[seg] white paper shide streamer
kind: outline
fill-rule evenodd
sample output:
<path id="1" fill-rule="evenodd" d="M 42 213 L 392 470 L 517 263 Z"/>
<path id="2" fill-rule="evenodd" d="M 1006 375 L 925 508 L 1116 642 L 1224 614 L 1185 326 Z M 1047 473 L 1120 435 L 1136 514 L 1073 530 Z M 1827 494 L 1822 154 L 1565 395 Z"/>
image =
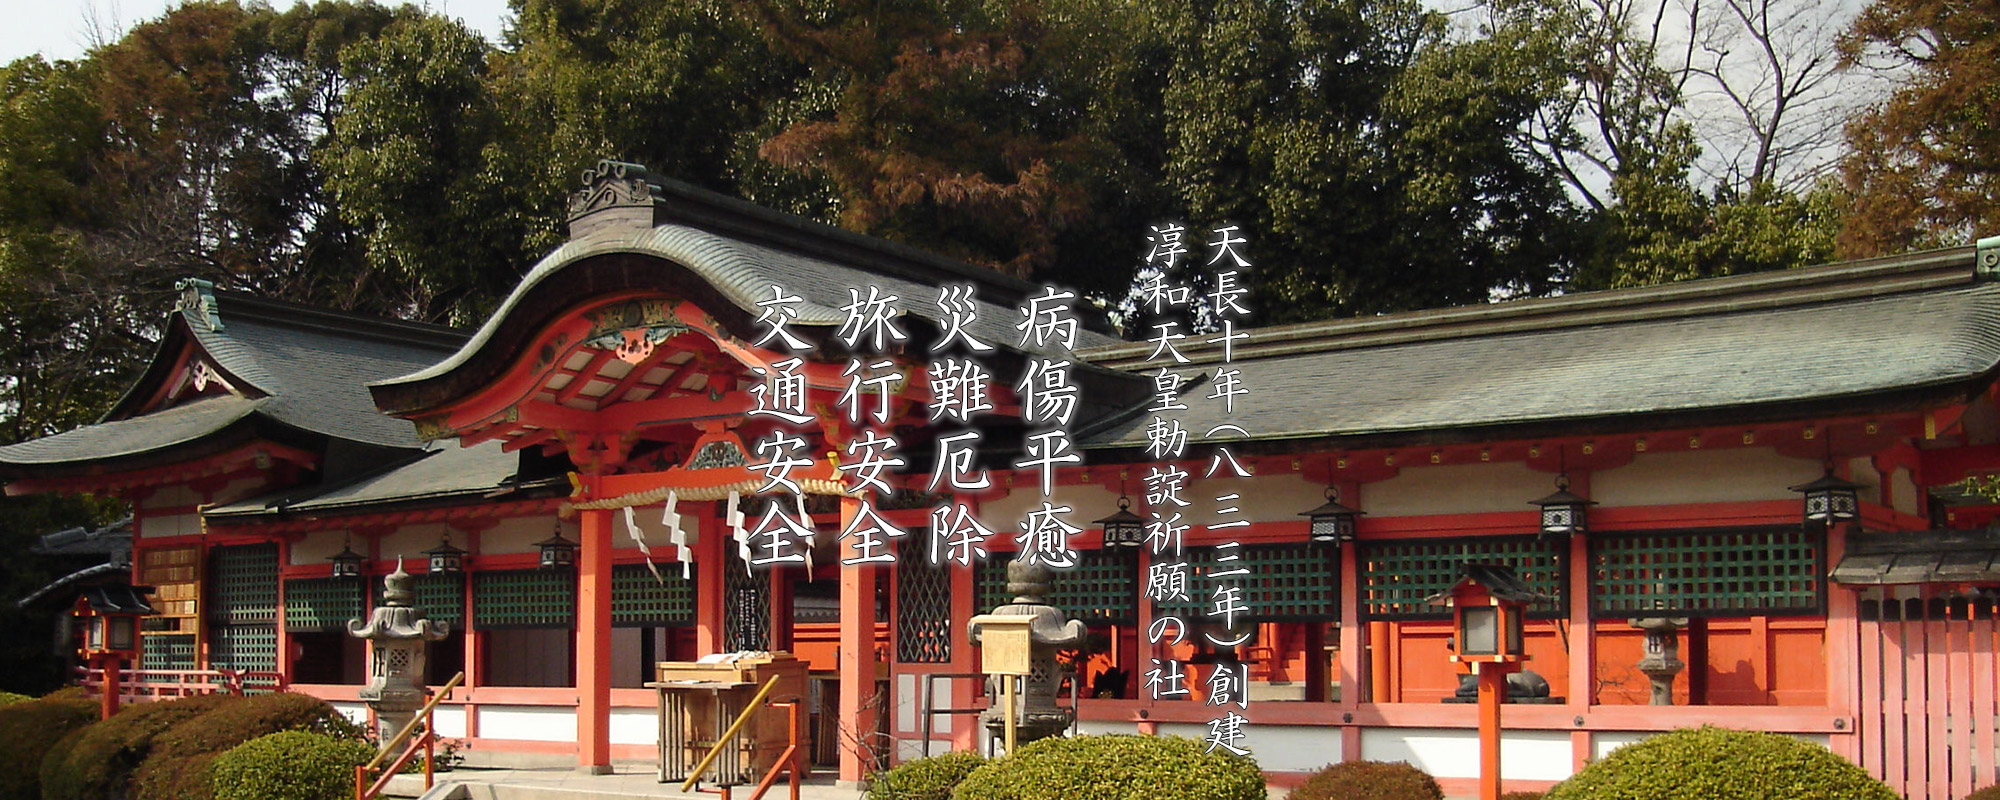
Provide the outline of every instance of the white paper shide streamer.
<path id="1" fill-rule="evenodd" d="M 658 583 L 664 586 L 664 580 L 653 560 L 652 553 L 646 542 L 637 522 L 634 507 L 627 506 L 623 508 L 624 518 L 630 537 L 634 540 L 645 559 L 646 566 Z"/>
<path id="2" fill-rule="evenodd" d="M 738 547 L 738 553 L 748 572 L 752 554 L 749 534 L 744 524 L 744 516 L 740 508 L 740 492 L 732 491 L 728 495 L 726 518 L 734 539 Z"/>
<path id="3" fill-rule="evenodd" d="M 690 548 L 687 533 L 681 526 L 680 516 L 677 512 L 677 492 L 670 490 L 665 503 L 663 521 L 669 531 L 669 540 L 676 548 L 676 558 L 680 562 L 683 580 L 690 579 L 693 554 Z"/>

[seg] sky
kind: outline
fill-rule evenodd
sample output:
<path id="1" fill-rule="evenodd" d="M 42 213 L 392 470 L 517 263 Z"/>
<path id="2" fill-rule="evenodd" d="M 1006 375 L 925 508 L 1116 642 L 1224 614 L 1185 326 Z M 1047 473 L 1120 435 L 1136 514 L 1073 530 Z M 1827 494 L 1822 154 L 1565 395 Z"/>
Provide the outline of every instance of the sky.
<path id="1" fill-rule="evenodd" d="M 92 30 L 105 32 L 108 40 L 134 24 L 158 17 L 170 6 L 178 4 L 176 0 L 0 0 L 0 47 L 0 64 L 38 53 L 49 59 L 73 59 L 82 56 L 93 41 Z M 431 0 L 423 4 L 435 11 L 459 18 L 492 41 L 497 41 L 507 9 L 506 0 Z M 295 4 L 295 0 L 269 0 L 276 7 L 284 8 Z M 382 0 L 386 6 L 396 4 L 391 0 Z"/>

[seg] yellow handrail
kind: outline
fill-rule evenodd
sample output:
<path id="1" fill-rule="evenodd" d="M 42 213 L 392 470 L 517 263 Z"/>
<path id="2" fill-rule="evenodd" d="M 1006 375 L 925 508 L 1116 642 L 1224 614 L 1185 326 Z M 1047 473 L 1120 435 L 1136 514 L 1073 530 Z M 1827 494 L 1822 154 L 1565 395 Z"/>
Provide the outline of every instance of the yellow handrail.
<path id="1" fill-rule="evenodd" d="M 428 702 L 388 742 L 384 744 L 376 755 L 363 769 L 371 770 L 378 768 L 385 757 L 413 733 L 416 726 L 428 716 L 438 703 L 463 682 L 464 674 L 461 670 L 442 687 L 436 691 Z"/>
<path id="2" fill-rule="evenodd" d="M 774 689 L 780 677 L 775 675 L 768 679 L 758 692 L 729 727 L 719 738 L 691 772 L 681 787 L 681 791 L 686 792 L 691 790 L 700 780 L 702 774 L 746 724 L 750 718 L 762 705 L 767 697 Z"/>

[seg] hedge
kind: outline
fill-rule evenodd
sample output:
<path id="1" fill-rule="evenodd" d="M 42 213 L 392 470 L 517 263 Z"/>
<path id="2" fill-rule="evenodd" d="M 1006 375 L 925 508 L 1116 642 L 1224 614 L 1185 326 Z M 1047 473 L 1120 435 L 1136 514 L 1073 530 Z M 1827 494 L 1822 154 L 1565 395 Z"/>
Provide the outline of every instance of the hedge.
<path id="1" fill-rule="evenodd" d="M 354 767 L 366 763 L 375 752 L 364 742 L 305 731 L 285 731 L 253 739 L 216 757 L 212 767 L 214 797 L 218 800 L 336 800 L 351 796 L 354 790 Z"/>
<path id="2" fill-rule="evenodd" d="M 1156 800 L 1166 788 L 1176 800 L 1267 800 L 1265 781 L 1254 760 L 1220 753 L 1205 753 L 1202 743 L 1179 737 L 1103 735 L 1043 739 L 1021 747 L 1018 754 L 987 762 L 970 773 L 955 789 L 952 800 Z"/>
<path id="3" fill-rule="evenodd" d="M 0 800 L 40 800 L 42 796 L 40 777 L 41 765 L 59 739 L 97 721 L 100 713 L 98 704 L 75 694 L 58 694 L 41 699 L 9 704 L 0 708 Z"/>
<path id="4" fill-rule="evenodd" d="M 42 764 L 40 776 L 44 800 L 100 800 L 127 795 L 132 770 L 145 760 L 155 737 L 181 722 L 204 714 L 235 698 L 225 695 L 205 695 L 127 706 L 111 718 L 88 725 L 63 737 Z"/>
<path id="5" fill-rule="evenodd" d="M 226 751 L 258 737 L 287 730 L 303 729 L 355 740 L 361 739 L 361 730 L 323 700 L 295 693 L 275 693 L 235 698 L 206 713 L 177 724 L 155 737 L 147 758 L 133 773 L 131 800 L 212 800 L 210 766 L 214 759 Z"/>
<path id="6" fill-rule="evenodd" d="M 907 762 L 874 777 L 866 796 L 870 800 L 949 800 L 953 789 L 977 768 L 987 762 L 978 752 L 958 751 Z"/>
<path id="7" fill-rule="evenodd" d="M 1792 800 L 1897 800 L 1897 795 L 1859 767 L 1819 745 L 1779 734 L 1706 727 L 1668 732 L 1619 748 L 1546 792 L 1544 800 L 1764 800 L 1771 797 Z"/>
<path id="8" fill-rule="evenodd" d="M 1289 793 L 1288 800 L 1443 800 L 1443 792 L 1433 777 L 1406 762 L 1347 761 L 1322 768 Z"/>

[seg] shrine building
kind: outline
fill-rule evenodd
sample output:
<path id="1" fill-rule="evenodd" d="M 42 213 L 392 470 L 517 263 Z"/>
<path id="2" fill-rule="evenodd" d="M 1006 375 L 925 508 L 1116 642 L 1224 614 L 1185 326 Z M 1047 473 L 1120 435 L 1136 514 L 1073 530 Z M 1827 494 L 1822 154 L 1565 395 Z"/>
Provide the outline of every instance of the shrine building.
<path id="1" fill-rule="evenodd" d="M 453 631 L 430 649 L 430 684 L 466 673 L 437 720 L 473 763 L 603 766 L 656 757 L 652 664 L 739 650 L 790 650 L 811 665 L 814 760 L 852 781 L 882 762 L 987 745 L 970 715 L 984 691 L 964 621 L 1008 600 L 1004 576 L 1024 516 L 1047 502 L 1070 509 L 1078 564 L 1059 573 L 1052 603 L 1088 625 L 1090 643 L 1071 658 L 1080 731 L 1204 735 L 1218 710 L 1203 702 L 1203 665 L 1228 657 L 1249 669 L 1247 748 L 1278 784 L 1339 759 L 1408 760 L 1460 791 L 1477 775 L 1474 707 L 1458 703 L 1445 609 L 1425 604 L 1469 563 L 1507 564 L 1545 600 L 1531 607 L 1524 644 L 1549 691 L 1506 708 L 1508 788 L 1544 788 L 1617 746 L 1672 728 L 1709 724 L 1787 733 L 1827 745 L 1912 797 L 1948 798 L 2000 781 L 1996 507 L 1961 482 L 2000 469 L 2000 242 L 1792 270 L 1456 308 L 1250 329 L 1231 360 L 1247 390 L 1230 413 L 1202 399 L 1222 357 L 1212 346 L 1188 347 L 1186 430 L 1221 431 L 1171 462 L 1148 456 L 1146 428 L 1160 363 L 1085 314 L 1073 345 L 1022 343 L 1020 306 L 1044 288 L 939 256 L 800 219 L 606 161 L 571 201 L 570 240 L 535 264 L 484 325 L 471 332 L 325 311 L 185 282 L 150 364 L 100 423 L 0 448 L 7 493 L 90 493 L 131 503 L 132 582 L 155 588 L 141 677 L 230 669 L 321 697 L 357 715 L 368 652 L 344 627 L 379 601 L 382 576 L 400 565 L 418 576 L 418 605 Z M 944 427 L 932 421 L 931 345 L 946 335 L 940 289 L 971 286 L 969 334 L 987 343 L 993 410 L 977 422 L 989 488 L 927 492 Z M 790 352 L 765 335 L 773 286 L 793 295 L 809 418 L 784 428 L 808 441 L 799 497 L 762 495 L 756 445 L 782 423 L 752 412 Z M 1121 508 L 1149 514 L 1144 476 L 1168 465 L 1188 471 L 1187 602 L 1146 599 L 1150 550 L 1103 541 L 1098 521 Z M 1082 454 L 1045 498 L 1037 476 L 1011 468 L 1032 430 L 1014 389 L 1030 359 L 1069 360 L 1081 394 L 1071 437 Z M 895 564 L 846 564 L 851 544 L 836 538 L 861 505 L 836 465 L 851 441 L 893 430 L 908 468 L 870 506 L 903 530 Z M 1200 621 L 1222 541 L 1240 543 L 1248 641 L 1224 654 L 1196 635 L 1172 647 L 1147 645 L 1147 628 L 1166 613 Z M 752 568 L 735 536 L 771 502 L 802 506 L 817 528 L 809 562 Z M 837 335 L 852 290 L 898 296 L 908 341 L 883 353 L 849 351 Z M 930 508 L 963 501 L 992 532 L 986 560 L 966 566 L 930 557 Z M 1650 706 L 1638 618 L 1682 619 L 1673 706 Z M 901 374 L 866 397 L 882 421 L 852 420 L 841 411 L 850 358 Z M 1190 696 L 1151 700 L 1143 676 L 1157 659 L 1188 664 Z M 1335 497 L 1352 534 L 1316 536 L 1309 516 Z M 1252 476 L 1207 477 L 1219 444 Z"/>

